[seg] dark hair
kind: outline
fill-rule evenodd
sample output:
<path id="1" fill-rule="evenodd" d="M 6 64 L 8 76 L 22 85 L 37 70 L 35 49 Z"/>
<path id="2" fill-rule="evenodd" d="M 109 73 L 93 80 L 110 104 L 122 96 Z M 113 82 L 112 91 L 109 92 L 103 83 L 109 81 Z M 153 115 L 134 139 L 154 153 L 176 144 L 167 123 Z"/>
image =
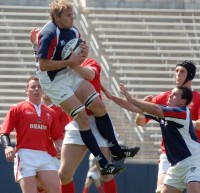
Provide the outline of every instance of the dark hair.
<path id="1" fill-rule="evenodd" d="M 187 76 L 183 84 L 183 85 L 194 78 L 196 73 L 196 66 L 190 61 L 186 60 L 182 62 L 181 62 L 176 65 L 176 69 L 179 65 L 180 66 L 184 67 L 187 71 Z"/>
<path id="2" fill-rule="evenodd" d="M 186 100 L 187 101 L 185 105 L 186 105 L 186 106 L 192 102 L 193 96 L 192 90 L 186 87 L 186 86 L 180 85 L 182 86 L 177 86 L 176 88 L 182 91 L 182 95 L 181 98 Z"/>

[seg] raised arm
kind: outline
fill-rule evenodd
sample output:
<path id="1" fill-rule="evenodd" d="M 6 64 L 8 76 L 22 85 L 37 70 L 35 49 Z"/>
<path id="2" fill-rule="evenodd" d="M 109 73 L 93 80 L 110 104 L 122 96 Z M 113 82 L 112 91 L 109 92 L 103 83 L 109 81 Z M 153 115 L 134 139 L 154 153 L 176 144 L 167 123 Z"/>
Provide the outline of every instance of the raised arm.
<path id="1" fill-rule="evenodd" d="M 37 48 L 37 36 L 40 30 L 35 28 L 31 30 L 30 35 L 29 34 L 30 39 L 34 52 L 36 52 Z"/>
<path id="2" fill-rule="evenodd" d="M 128 92 L 123 84 L 120 84 L 120 90 L 122 94 L 126 97 L 126 99 L 137 107 L 143 111 L 141 112 L 146 112 L 152 115 L 162 118 L 164 118 L 164 114 L 161 108 L 157 105 L 152 103 L 146 102 L 145 101 L 134 98 L 132 98 L 130 94 Z"/>
<path id="3" fill-rule="evenodd" d="M 126 99 L 121 98 L 111 94 L 106 88 L 101 85 L 101 90 L 103 91 L 107 98 L 111 100 L 121 107 L 126 109 L 132 112 L 134 112 L 142 114 L 144 113 L 137 107 L 132 103 L 131 102 L 126 100 Z"/>

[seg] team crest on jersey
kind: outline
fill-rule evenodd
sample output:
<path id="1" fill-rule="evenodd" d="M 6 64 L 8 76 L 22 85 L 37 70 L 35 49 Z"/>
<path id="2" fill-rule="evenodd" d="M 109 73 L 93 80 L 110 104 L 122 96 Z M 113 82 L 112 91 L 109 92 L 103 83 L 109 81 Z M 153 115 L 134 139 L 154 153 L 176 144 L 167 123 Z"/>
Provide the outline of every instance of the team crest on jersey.
<path id="1" fill-rule="evenodd" d="M 42 123 L 42 120 L 40 119 L 37 120 L 38 123 Z"/>
<path id="2" fill-rule="evenodd" d="M 66 40 L 61 40 L 60 42 L 61 46 L 64 46 L 66 44 L 65 41 Z"/>

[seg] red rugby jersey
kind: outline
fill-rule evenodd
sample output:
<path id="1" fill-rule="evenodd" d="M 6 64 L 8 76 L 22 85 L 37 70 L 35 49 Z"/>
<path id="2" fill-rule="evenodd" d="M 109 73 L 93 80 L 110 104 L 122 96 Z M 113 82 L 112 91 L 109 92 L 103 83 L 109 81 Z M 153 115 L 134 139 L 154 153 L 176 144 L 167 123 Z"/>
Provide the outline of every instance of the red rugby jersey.
<path id="1" fill-rule="evenodd" d="M 49 137 L 53 140 L 63 139 L 63 135 L 61 130 L 59 121 L 53 110 L 45 105 L 41 104 L 37 106 L 27 101 L 24 101 L 12 106 L 7 114 L 2 126 L 0 133 L 2 134 L 4 133 L 9 135 L 15 128 L 16 132 L 16 150 L 23 148 L 31 149 L 35 150 L 48 151 Z"/>

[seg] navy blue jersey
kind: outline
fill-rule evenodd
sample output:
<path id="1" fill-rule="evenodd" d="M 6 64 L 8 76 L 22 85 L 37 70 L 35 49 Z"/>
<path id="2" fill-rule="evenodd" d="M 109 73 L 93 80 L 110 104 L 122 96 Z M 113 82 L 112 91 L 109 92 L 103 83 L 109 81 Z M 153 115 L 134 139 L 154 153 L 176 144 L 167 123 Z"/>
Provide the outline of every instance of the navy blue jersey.
<path id="1" fill-rule="evenodd" d="M 74 27 L 73 27 L 69 29 L 59 29 L 53 22 L 49 22 L 42 28 L 38 35 L 38 45 L 37 58 L 39 59 L 58 60 L 62 60 L 61 57 L 61 53 L 63 48 L 67 42 L 74 38 L 80 38 L 80 34 L 78 30 Z M 50 71 L 47 72 L 47 73 L 52 82 L 58 72 L 64 69 L 64 68 L 56 70 Z"/>
<path id="2" fill-rule="evenodd" d="M 161 129 L 163 138 L 164 145 L 166 150 L 166 154 L 169 161 L 172 165 L 174 165 L 183 160 L 191 156 L 192 155 L 200 155 L 200 147 L 192 121 L 190 111 L 187 107 L 169 107 L 158 105 L 162 108 L 165 118 L 163 119 L 157 117 L 149 114 L 148 113 L 144 113 L 146 117 L 151 118 L 159 122 L 160 124 Z"/>

